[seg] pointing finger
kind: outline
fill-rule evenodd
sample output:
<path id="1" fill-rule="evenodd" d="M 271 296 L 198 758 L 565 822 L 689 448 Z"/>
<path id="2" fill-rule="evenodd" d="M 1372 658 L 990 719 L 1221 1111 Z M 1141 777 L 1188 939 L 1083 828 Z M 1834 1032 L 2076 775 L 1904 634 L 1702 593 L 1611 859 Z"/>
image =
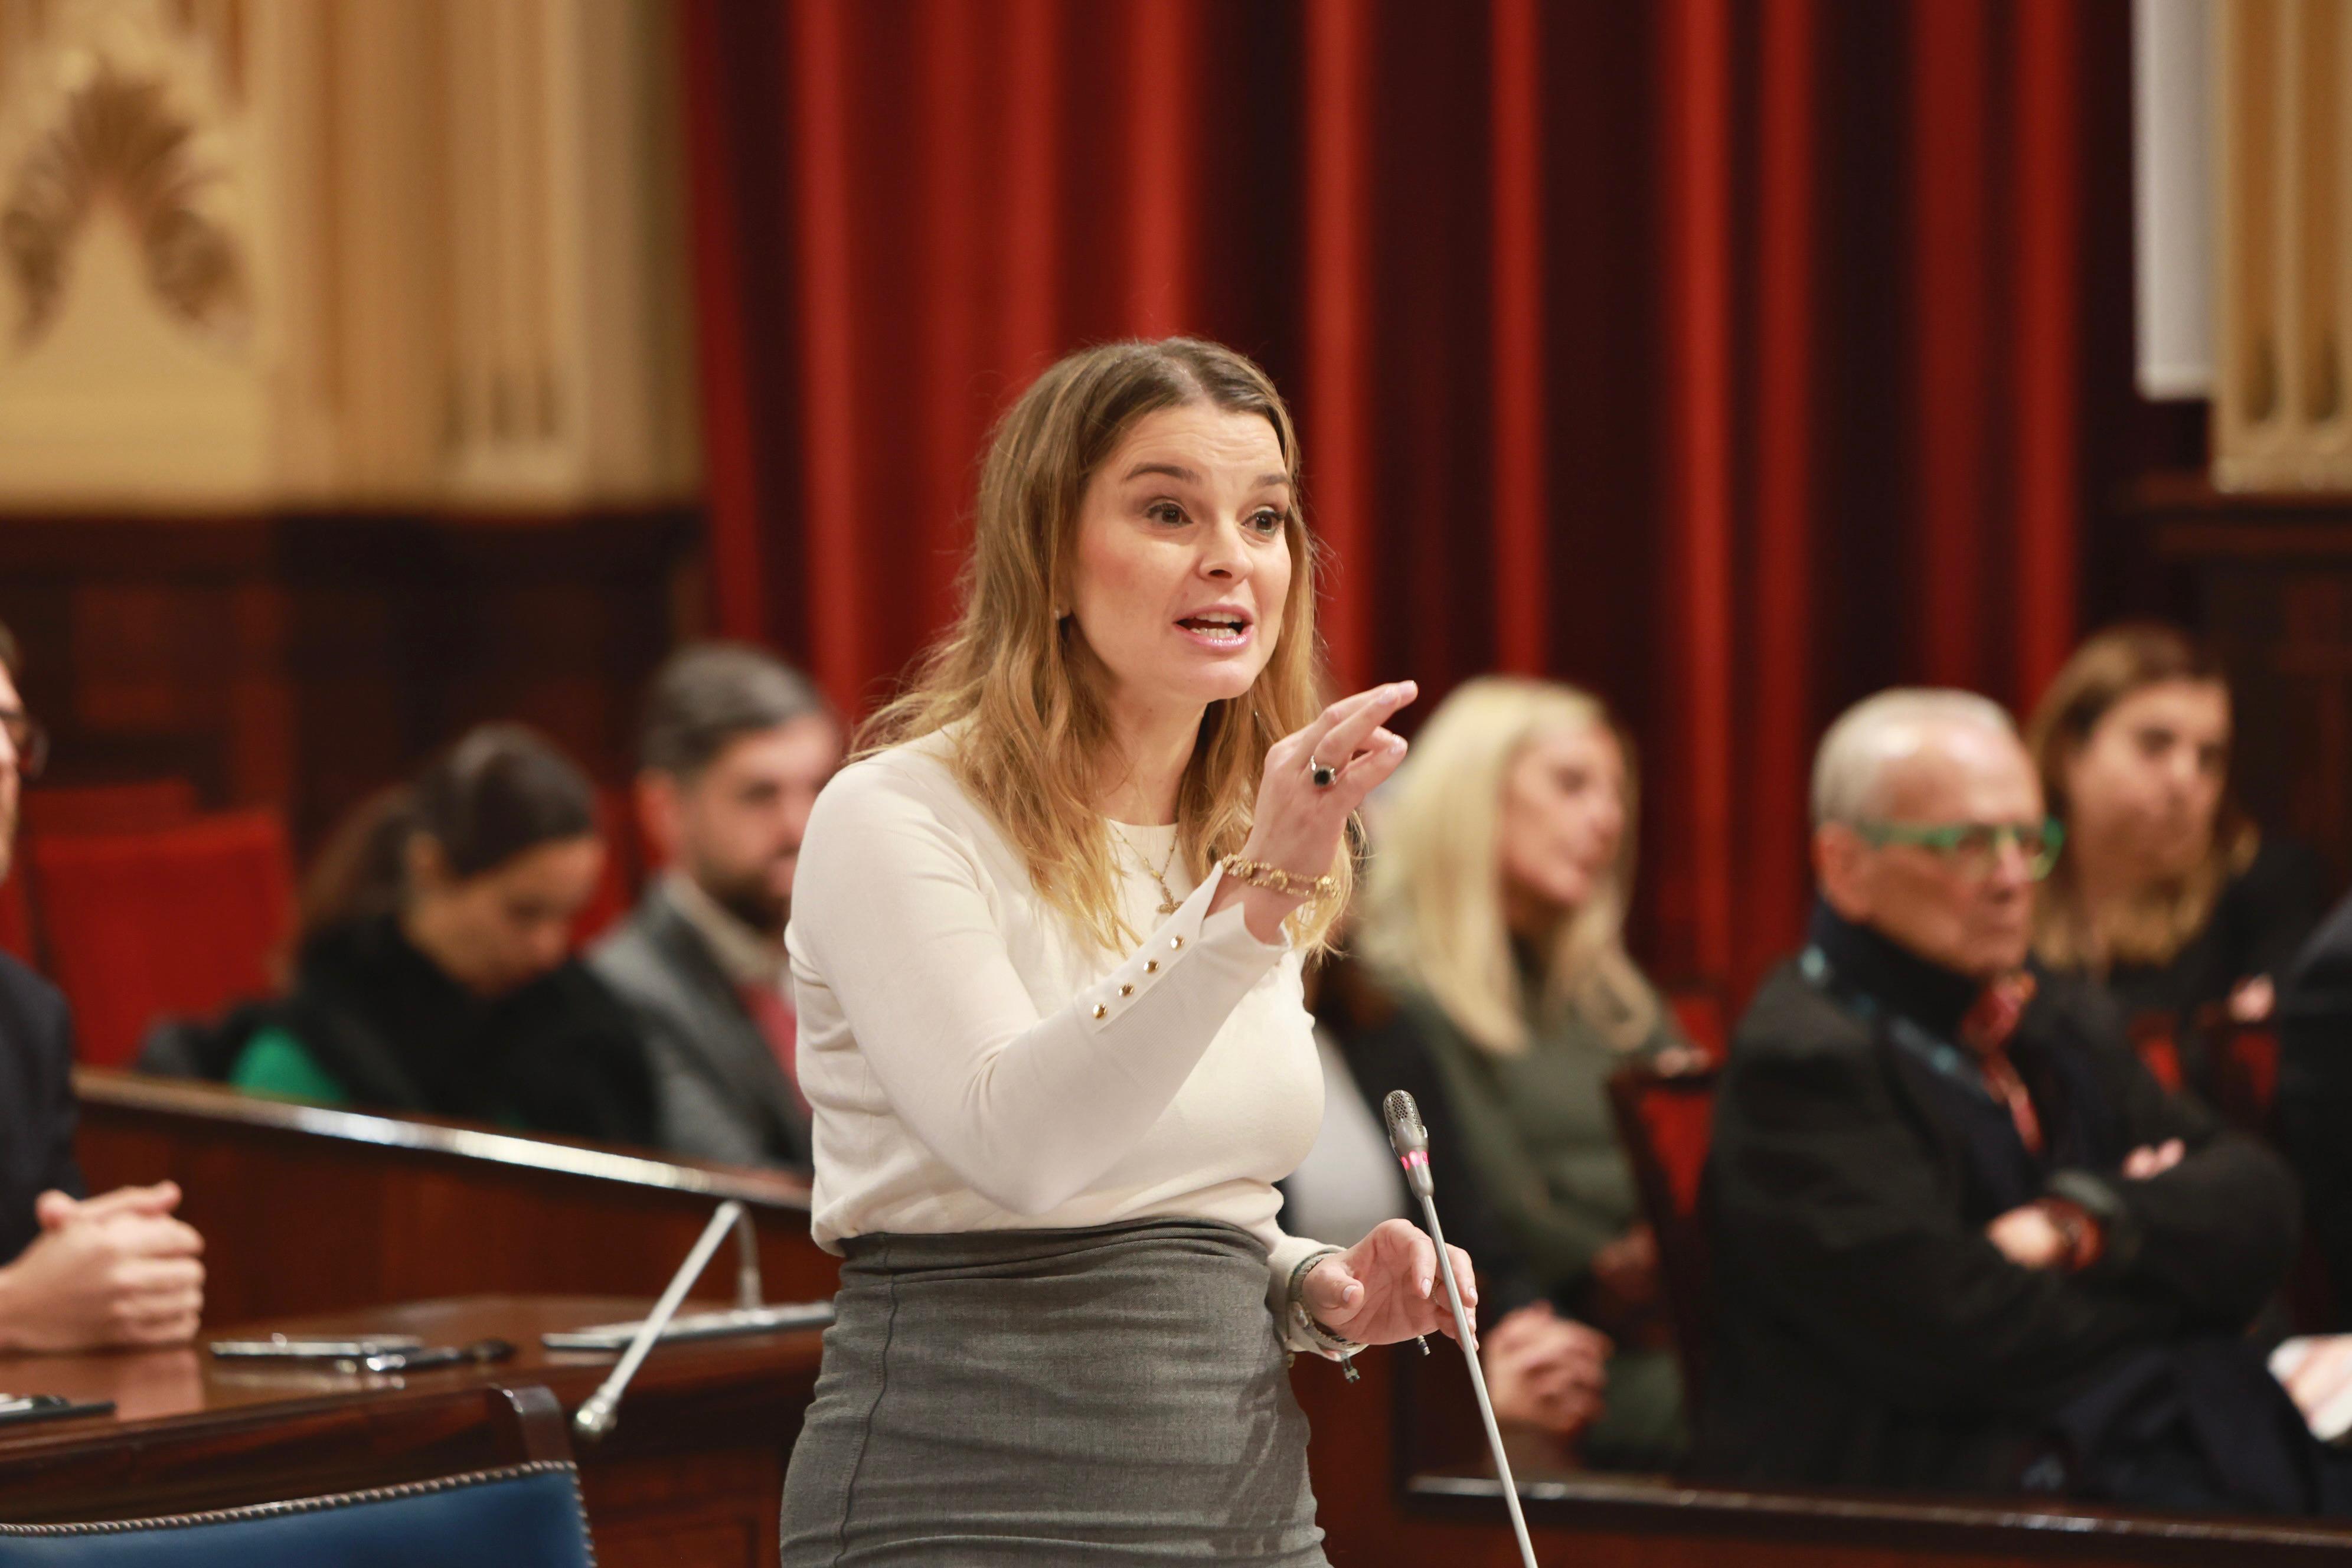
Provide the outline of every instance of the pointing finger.
<path id="1" fill-rule="evenodd" d="M 1368 694 L 1370 699 L 1328 728 L 1319 741 L 1316 756 L 1326 765 L 1341 766 L 1365 747 L 1374 730 L 1417 696 L 1417 684 L 1410 680 L 1396 682 Z"/>
<path id="2" fill-rule="evenodd" d="M 1388 691 L 1388 687 L 1377 687 L 1334 700 L 1296 735 L 1309 752 L 1330 733 L 1337 725 L 1353 717 L 1370 704 L 1381 699 Z"/>

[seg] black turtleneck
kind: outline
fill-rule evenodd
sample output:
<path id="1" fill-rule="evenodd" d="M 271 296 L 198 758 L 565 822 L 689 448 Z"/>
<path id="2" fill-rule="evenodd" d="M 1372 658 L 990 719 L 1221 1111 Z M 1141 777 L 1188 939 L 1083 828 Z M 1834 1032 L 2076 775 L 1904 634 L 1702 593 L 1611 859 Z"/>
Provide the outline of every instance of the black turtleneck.
<path id="1" fill-rule="evenodd" d="M 2005 1043 L 2005 1052 L 2033 1104 L 2043 1139 L 2041 1150 L 2029 1151 L 2005 1102 L 1989 1092 L 1977 1073 L 1975 1053 L 1960 1042 L 1959 1025 L 1983 990 L 1982 983 L 1923 959 L 1875 931 L 1844 919 L 1824 903 L 1818 904 L 1808 934 L 1832 971 L 1824 983 L 1833 996 L 1864 996 L 1878 1013 L 1905 1020 L 1929 1039 L 1892 1032 L 1900 1051 L 1934 1070 L 1916 1076 L 1915 1086 L 1936 1117 L 1964 1146 L 1972 1175 L 1966 1212 L 1974 1225 L 2038 1196 L 2050 1173 L 2067 1166 L 2102 1167 L 2122 1157 L 2105 1099 L 2080 1051 L 2054 1048 L 2045 1031 L 2023 1021 Z"/>
<path id="2" fill-rule="evenodd" d="M 1829 962 L 1835 991 L 1865 994 L 1880 1008 L 1906 1018 L 1940 1038 L 1955 1039 L 1959 1024 L 1983 991 L 1982 983 L 1917 956 L 1874 930 L 1844 919 L 1824 900 L 1817 900 L 1809 929 L 1809 942 Z"/>

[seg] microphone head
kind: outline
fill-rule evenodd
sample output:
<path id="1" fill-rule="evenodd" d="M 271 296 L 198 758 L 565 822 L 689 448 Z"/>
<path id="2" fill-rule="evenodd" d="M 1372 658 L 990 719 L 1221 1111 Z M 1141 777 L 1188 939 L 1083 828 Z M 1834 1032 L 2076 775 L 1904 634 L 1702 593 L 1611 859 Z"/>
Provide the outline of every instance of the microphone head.
<path id="1" fill-rule="evenodd" d="M 1429 1166 L 1427 1133 L 1412 1094 L 1399 1089 L 1385 1096 L 1383 1110 L 1393 1151 L 1403 1167 L 1409 1189 L 1417 1196 L 1426 1199 L 1433 1195 L 1433 1183 Z"/>
<path id="2" fill-rule="evenodd" d="M 1426 1130 L 1420 1117 L 1415 1100 L 1409 1092 L 1400 1089 L 1388 1093 L 1383 1102 L 1383 1112 L 1392 1147 L 1400 1157 L 1414 1152 L 1425 1151 L 1427 1144 Z"/>

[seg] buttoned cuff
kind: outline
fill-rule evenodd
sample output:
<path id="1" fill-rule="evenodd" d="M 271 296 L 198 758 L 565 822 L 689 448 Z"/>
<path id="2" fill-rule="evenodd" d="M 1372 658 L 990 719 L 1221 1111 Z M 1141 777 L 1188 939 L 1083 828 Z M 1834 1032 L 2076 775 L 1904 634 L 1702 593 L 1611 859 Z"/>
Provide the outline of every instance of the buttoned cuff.
<path id="1" fill-rule="evenodd" d="M 1115 1022 L 1181 970 L 1205 970 L 1238 994 L 1261 980 L 1292 948 L 1286 931 L 1281 942 L 1263 942 L 1248 929 L 1242 906 L 1236 904 L 1210 916 L 1208 911 L 1225 874 L 1213 867 L 1209 876 L 1168 919 L 1146 937 L 1140 949 L 1109 975 L 1081 991 L 1074 1002 L 1080 1015 L 1097 1031 Z"/>

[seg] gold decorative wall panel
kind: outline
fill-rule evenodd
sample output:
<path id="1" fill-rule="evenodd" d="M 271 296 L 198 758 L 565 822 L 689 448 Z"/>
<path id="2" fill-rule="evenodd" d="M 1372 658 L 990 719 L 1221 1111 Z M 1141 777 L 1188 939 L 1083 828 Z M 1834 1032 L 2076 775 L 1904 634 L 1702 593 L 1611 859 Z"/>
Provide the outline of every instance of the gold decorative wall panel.
<path id="1" fill-rule="evenodd" d="M 2221 206 L 2218 379 L 2213 413 L 2214 479 L 2220 488 L 2244 490 L 2352 490 L 2352 0 L 2231 0 L 2211 10 L 2219 32 L 2218 157 Z"/>
<path id="2" fill-rule="evenodd" d="M 543 507 L 659 502 L 691 495 L 697 469 L 672 25 L 667 0 L 0 0 L 0 506 L 195 509 L 277 504 Z"/>

